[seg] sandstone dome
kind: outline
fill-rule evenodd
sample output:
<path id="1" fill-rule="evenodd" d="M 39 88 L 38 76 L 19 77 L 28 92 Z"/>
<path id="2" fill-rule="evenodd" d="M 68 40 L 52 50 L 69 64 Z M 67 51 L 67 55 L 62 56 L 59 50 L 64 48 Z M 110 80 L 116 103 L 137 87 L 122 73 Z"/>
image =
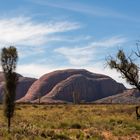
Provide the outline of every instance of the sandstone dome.
<path id="1" fill-rule="evenodd" d="M 23 77 L 22 75 L 18 74 L 17 73 L 18 79 L 16 93 L 16 100 L 22 98 L 27 92 L 29 88 L 32 84 L 32 83 L 36 81 L 38 79 L 33 78 Z M 4 76 L 3 72 L 0 72 L 0 102 L 2 102 L 3 95 L 4 81 Z"/>
<path id="2" fill-rule="evenodd" d="M 123 84 L 117 82 L 108 76 L 100 74 L 90 72 L 84 69 L 68 69 L 64 70 L 59 70 L 46 74 L 41 77 L 36 81 L 35 81 L 29 89 L 27 93 L 24 97 L 19 100 L 21 102 L 37 102 L 38 97 L 41 97 L 41 102 L 47 102 L 49 98 L 55 101 L 59 100 L 61 101 L 72 102 L 73 100 L 73 92 L 76 92 L 80 94 L 80 100 L 84 100 L 85 102 L 89 102 L 105 97 L 112 95 L 114 95 L 119 93 L 126 89 Z"/>

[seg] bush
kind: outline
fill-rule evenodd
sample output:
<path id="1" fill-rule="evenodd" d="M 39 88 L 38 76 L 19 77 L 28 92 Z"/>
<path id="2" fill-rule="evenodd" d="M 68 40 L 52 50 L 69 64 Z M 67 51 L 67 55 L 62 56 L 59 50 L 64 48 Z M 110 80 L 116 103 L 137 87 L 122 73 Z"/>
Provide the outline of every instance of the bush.
<path id="1" fill-rule="evenodd" d="M 71 125 L 71 128 L 76 129 L 81 129 L 82 127 L 79 123 L 75 123 Z"/>

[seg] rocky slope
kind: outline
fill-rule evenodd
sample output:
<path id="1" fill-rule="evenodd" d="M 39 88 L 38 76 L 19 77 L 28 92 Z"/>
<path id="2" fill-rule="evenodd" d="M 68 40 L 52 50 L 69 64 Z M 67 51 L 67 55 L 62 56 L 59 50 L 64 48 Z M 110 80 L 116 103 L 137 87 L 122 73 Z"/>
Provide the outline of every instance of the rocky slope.
<path id="1" fill-rule="evenodd" d="M 130 90 L 125 90 L 125 91 L 119 94 L 107 97 L 99 100 L 95 101 L 95 103 L 120 103 L 123 104 L 121 103 L 127 104 L 125 103 L 130 104 L 140 104 L 140 92 L 138 90 L 134 89 L 128 89 Z"/>
<path id="2" fill-rule="evenodd" d="M 89 71 L 82 69 L 69 69 L 65 70 L 60 70 L 49 73 L 44 75 L 32 84 L 27 93 L 24 97 L 17 101 L 22 102 L 38 102 L 38 98 L 42 97 L 40 102 L 49 102 L 50 100 L 55 101 L 60 101 L 73 102 L 73 93 L 74 93 L 78 94 L 80 101 L 90 102 L 98 99 L 112 95 L 114 95 L 119 93 L 126 89 L 123 85 L 124 84 L 117 83 L 116 81 L 109 77 L 105 75 L 98 74 L 89 72 Z"/>
<path id="3" fill-rule="evenodd" d="M 16 93 L 16 100 L 17 100 L 23 97 L 27 92 L 29 88 L 33 83 L 34 82 L 38 79 L 32 78 L 24 77 L 19 74 L 18 75 L 18 79 Z M 3 72 L 0 72 L 0 102 L 2 102 L 3 94 L 4 81 L 4 77 Z"/>
<path id="4" fill-rule="evenodd" d="M 16 100 L 17 100 L 25 96 L 27 92 L 30 87 L 37 79 L 33 78 L 25 77 L 20 77 L 17 84 L 16 95 Z"/>

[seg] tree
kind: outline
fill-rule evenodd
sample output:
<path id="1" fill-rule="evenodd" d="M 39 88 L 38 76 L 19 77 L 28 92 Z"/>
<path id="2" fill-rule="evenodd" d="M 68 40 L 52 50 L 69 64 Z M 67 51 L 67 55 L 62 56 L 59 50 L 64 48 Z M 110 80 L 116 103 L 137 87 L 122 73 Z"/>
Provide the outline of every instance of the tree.
<path id="1" fill-rule="evenodd" d="M 38 104 L 42 103 L 41 102 L 42 90 L 42 88 L 41 88 L 38 94 Z"/>
<path id="2" fill-rule="evenodd" d="M 16 48 L 12 46 L 8 47 L 10 48 L 3 48 L 1 54 L 1 63 L 4 74 L 5 79 L 4 94 L 4 102 L 3 100 L 4 108 L 4 116 L 7 118 L 8 132 L 10 132 L 11 120 L 12 116 L 13 117 L 15 105 L 16 86 L 17 80 L 18 80 L 17 75 L 15 72 L 18 56 Z"/>
<path id="3" fill-rule="evenodd" d="M 139 107 L 140 106 L 136 106 L 136 112 L 137 120 L 140 119 L 140 118 L 139 109 L 138 111 Z"/>
<path id="4" fill-rule="evenodd" d="M 121 73 L 122 77 L 123 78 L 131 85 L 135 86 L 140 92 L 140 84 L 139 73 L 139 69 L 138 65 L 133 62 L 135 61 L 133 61 L 131 56 L 127 57 L 126 56 L 123 50 L 119 50 L 115 59 L 114 58 L 110 56 L 108 60 L 107 58 L 107 63 L 111 69 L 115 69 L 119 72 Z"/>
<path id="5" fill-rule="evenodd" d="M 107 63 L 110 67 L 111 69 L 115 69 L 119 72 L 121 73 L 122 77 L 122 78 L 126 79 L 126 80 L 129 84 L 135 86 L 140 92 L 140 84 L 139 73 L 139 69 L 138 65 L 133 62 L 135 61 L 133 61 L 131 56 L 127 57 L 126 56 L 123 50 L 119 50 L 117 54 L 117 55 L 116 59 L 115 59 L 110 56 L 110 57 L 107 61 Z M 138 120 L 140 118 L 140 114 L 138 112 L 138 108 L 139 110 L 140 106 L 136 106 L 136 115 Z M 137 52 L 135 52 L 136 56 L 139 57 L 140 57 L 140 51 L 138 47 L 138 43 L 137 46 Z"/>
<path id="6" fill-rule="evenodd" d="M 77 92 L 73 91 L 73 103 L 75 104 L 79 104 L 80 102 L 80 96 L 79 92 Z"/>

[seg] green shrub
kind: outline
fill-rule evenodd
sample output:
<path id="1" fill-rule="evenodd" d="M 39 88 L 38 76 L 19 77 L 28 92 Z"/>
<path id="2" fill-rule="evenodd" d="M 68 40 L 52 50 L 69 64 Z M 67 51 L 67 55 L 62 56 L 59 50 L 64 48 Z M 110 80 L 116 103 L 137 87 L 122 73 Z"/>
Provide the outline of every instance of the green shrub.
<path id="1" fill-rule="evenodd" d="M 75 123 L 71 125 L 71 128 L 76 129 L 81 129 L 82 127 L 79 123 Z"/>

